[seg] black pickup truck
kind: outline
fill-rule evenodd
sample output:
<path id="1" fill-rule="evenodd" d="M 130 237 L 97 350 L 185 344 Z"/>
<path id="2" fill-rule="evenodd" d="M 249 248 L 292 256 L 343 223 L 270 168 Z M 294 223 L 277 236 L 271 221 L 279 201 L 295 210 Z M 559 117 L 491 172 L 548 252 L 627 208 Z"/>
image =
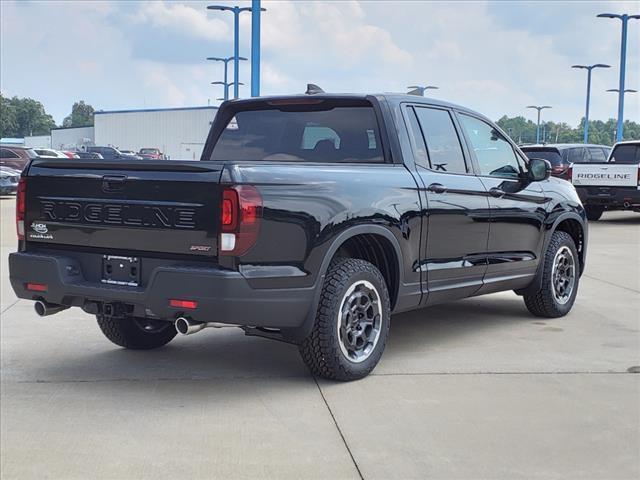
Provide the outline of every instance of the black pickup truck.
<path id="1" fill-rule="evenodd" d="M 466 108 L 415 96 L 318 94 L 229 101 L 222 105 L 213 124 L 200 161 L 82 160 L 34 159 L 24 171 L 19 187 L 16 219 L 20 250 L 10 255 L 10 280 L 18 297 L 34 300 L 37 314 L 48 315 L 75 305 L 95 316 L 107 339 L 125 348 L 148 349 L 163 346 L 178 333 L 191 334 L 206 327 L 237 326 L 247 333 L 295 343 L 314 375 L 348 381 L 366 376 L 378 363 L 388 338 L 391 314 L 476 295 L 515 289 L 533 315 L 558 318 L 571 310 L 585 264 L 587 229 L 584 210 L 571 183 L 550 177 L 551 166 L 544 160 L 527 158 L 492 121 Z"/>

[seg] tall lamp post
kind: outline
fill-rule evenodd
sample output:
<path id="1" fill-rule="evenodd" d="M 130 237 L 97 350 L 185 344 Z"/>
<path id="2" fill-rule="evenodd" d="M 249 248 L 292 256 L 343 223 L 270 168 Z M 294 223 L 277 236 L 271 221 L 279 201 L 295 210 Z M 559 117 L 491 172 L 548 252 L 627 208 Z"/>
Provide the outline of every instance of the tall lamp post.
<path id="1" fill-rule="evenodd" d="M 624 102 L 625 79 L 626 67 L 626 54 L 627 32 L 628 19 L 640 19 L 640 15 L 602 13 L 596 16 L 602 18 L 612 18 L 621 20 L 622 24 L 621 43 L 620 66 L 620 70 L 618 100 L 618 112 L 616 138 L 617 142 L 623 140 L 623 124 Z"/>
<path id="2" fill-rule="evenodd" d="M 430 85 L 424 86 L 419 86 L 413 85 L 415 86 L 410 86 L 406 88 L 411 89 L 408 93 L 409 95 L 424 96 L 426 90 L 431 89 L 439 89 L 439 87 Z"/>
<path id="3" fill-rule="evenodd" d="M 222 99 L 220 100 L 227 101 L 229 98 L 228 91 L 230 86 L 234 85 L 236 83 L 234 82 L 219 81 L 215 81 L 210 83 L 213 85 L 223 85 L 224 87 L 224 95 Z M 239 84 L 240 86 L 244 85 L 241 81 Z"/>
<path id="4" fill-rule="evenodd" d="M 574 65 L 570 68 L 581 69 L 587 69 L 587 82 L 586 105 L 585 115 L 584 132 L 584 144 L 588 143 L 589 117 L 590 95 L 591 82 L 591 78 L 592 70 L 596 68 L 610 68 L 610 65 L 604 64 L 596 64 L 592 65 Z"/>
<path id="5" fill-rule="evenodd" d="M 239 95 L 239 21 L 239 17 L 242 12 L 251 11 L 252 7 L 242 7 L 234 6 L 234 7 L 215 5 L 211 5 L 206 8 L 210 10 L 227 11 L 234 13 L 234 57 L 233 55 L 234 63 L 234 98 L 238 99 Z"/>
<path id="6" fill-rule="evenodd" d="M 229 83 L 228 80 L 228 62 L 234 59 L 236 57 L 226 57 L 228 58 L 220 57 L 207 57 L 207 60 L 215 61 L 219 61 L 224 63 L 224 73 L 223 82 L 212 82 L 212 84 L 221 84 L 225 85 L 224 94 L 224 101 L 228 100 L 228 87 L 235 82 Z M 243 57 L 239 57 L 238 60 L 247 60 L 247 58 Z M 239 84 L 242 85 L 242 83 Z"/>
<path id="7" fill-rule="evenodd" d="M 536 143 L 540 143 L 540 127 L 541 111 L 544 109 L 549 109 L 553 107 L 547 105 L 541 106 L 537 106 L 531 105 L 526 107 L 527 108 L 536 109 L 537 111 L 537 118 L 536 139 Z"/>

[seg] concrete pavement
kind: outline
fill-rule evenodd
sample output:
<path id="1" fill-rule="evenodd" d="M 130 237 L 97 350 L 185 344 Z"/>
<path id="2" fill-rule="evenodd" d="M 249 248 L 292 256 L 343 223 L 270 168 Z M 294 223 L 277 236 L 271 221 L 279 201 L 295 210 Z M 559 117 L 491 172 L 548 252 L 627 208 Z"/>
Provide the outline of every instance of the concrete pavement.
<path id="1" fill-rule="evenodd" d="M 31 302 L 17 301 L 8 283 L 6 257 L 15 247 L 12 199 L 0 199 L 2 254 L 0 260 L 1 325 L 0 472 L 3 479 L 24 478 L 370 478 L 534 478 L 635 479 L 640 477 L 640 375 L 626 372 L 640 363 L 640 214 L 608 213 L 592 225 L 587 269 L 574 310 L 565 318 L 553 320 L 531 318 L 520 298 L 510 292 L 480 297 L 394 317 L 388 347 L 375 373 L 362 381 L 344 384 L 313 380 L 302 363 L 294 346 L 244 336 L 232 329 L 205 331 L 193 337 L 178 338 L 158 351 L 136 352 L 119 349 L 105 340 L 92 318 L 75 308 L 45 319 L 35 316 Z"/>

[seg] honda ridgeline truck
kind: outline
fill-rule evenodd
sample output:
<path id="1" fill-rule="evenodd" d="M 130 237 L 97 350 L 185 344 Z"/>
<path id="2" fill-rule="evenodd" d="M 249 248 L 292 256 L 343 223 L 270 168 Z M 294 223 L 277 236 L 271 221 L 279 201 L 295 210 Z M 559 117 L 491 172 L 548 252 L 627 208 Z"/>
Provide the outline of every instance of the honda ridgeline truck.
<path id="1" fill-rule="evenodd" d="M 579 195 L 585 207 L 588 220 L 595 221 L 600 219 L 604 211 L 629 210 L 640 212 L 640 140 L 622 142 L 616 143 L 606 162 L 590 163 L 573 163 L 569 170 L 569 176 Z"/>
<path id="2" fill-rule="evenodd" d="M 468 109 L 436 100 L 402 95 L 319 95 L 254 98 L 223 103 L 210 130 L 200 161 L 33 159 L 24 172 L 19 187 L 16 218 L 20 249 L 9 256 L 11 284 L 19 298 L 34 300 L 37 313 L 44 316 L 75 306 L 94 316 L 106 337 L 118 346 L 134 349 L 152 349 L 170 342 L 177 333 L 190 334 L 207 327 L 236 326 L 251 334 L 296 343 L 306 364 L 316 376 L 348 381 L 368 375 L 379 361 L 387 341 L 392 314 L 472 296 L 514 289 L 534 316 L 559 317 L 571 311 L 585 264 L 587 233 L 585 211 L 571 183 L 550 177 L 551 166 L 546 160 L 528 159 L 492 121 Z"/>

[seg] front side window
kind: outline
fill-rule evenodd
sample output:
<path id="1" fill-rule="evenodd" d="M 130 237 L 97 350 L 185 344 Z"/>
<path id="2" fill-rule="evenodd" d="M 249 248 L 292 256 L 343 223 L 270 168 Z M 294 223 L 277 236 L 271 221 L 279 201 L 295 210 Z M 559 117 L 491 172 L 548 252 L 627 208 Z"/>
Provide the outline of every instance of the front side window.
<path id="1" fill-rule="evenodd" d="M 583 147 L 579 147 L 577 148 L 573 148 L 569 149 L 568 155 L 568 159 L 569 163 L 576 163 L 585 162 L 586 160 L 585 156 L 586 152 L 584 148 Z"/>
<path id="2" fill-rule="evenodd" d="M 461 113 L 460 120 L 465 131 L 477 159 L 481 175 L 504 177 L 519 177 L 523 172 L 522 166 L 512 146 L 500 133 L 497 129 L 484 121 Z"/>
<path id="3" fill-rule="evenodd" d="M 210 157 L 212 161 L 275 161 L 349 163 L 380 163 L 384 162 L 376 116 L 372 106 L 335 106 L 329 109 L 273 108 L 237 111 L 219 136 Z"/>
<path id="4" fill-rule="evenodd" d="M 590 162 L 605 162 L 606 158 L 604 152 L 601 148 L 594 147 L 590 147 L 589 146 L 588 151 L 590 158 Z"/>
<path id="5" fill-rule="evenodd" d="M 0 149 L 0 158 L 19 158 L 19 156 L 15 154 L 15 153 L 8 149 Z"/>
<path id="6" fill-rule="evenodd" d="M 431 169 L 446 173 L 467 173 L 466 166 L 462 149 L 454 124 L 448 111 L 437 109 L 420 107 L 416 107 L 415 112 L 425 141 Z"/>

